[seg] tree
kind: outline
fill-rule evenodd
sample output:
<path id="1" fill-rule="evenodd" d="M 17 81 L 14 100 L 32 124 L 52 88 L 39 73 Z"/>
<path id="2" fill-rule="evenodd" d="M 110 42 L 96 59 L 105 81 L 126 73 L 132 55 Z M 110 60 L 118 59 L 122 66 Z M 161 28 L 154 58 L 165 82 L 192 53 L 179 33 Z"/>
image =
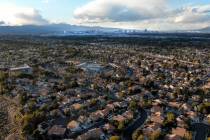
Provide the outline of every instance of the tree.
<path id="1" fill-rule="evenodd" d="M 45 117 L 45 113 L 43 112 L 38 111 L 34 111 L 34 112 L 30 114 L 26 114 L 24 115 L 22 120 L 23 124 L 23 125 L 22 129 L 24 134 L 32 134 L 35 129 L 36 129 L 37 125 L 43 121 L 44 121 Z"/>
<path id="2" fill-rule="evenodd" d="M 135 131 L 132 135 L 132 140 L 137 140 L 137 139 L 139 135 L 138 129 L 137 131 Z"/>
<path id="3" fill-rule="evenodd" d="M 5 81 L 7 78 L 8 77 L 7 73 L 0 71 L 0 82 L 5 82 Z"/>
<path id="4" fill-rule="evenodd" d="M 168 112 L 170 113 L 167 113 L 167 121 L 169 122 L 173 122 L 175 120 L 175 116 L 172 112 Z"/>
<path id="5" fill-rule="evenodd" d="M 118 126 L 118 130 L 123 130 L 125 128 L 125 124 L 122 120 L 121 122 L 119 122 Z"/>
<path id="6" fill-rule="evenodd" d="M 97 100 L 95 99 L 91 99 L 90 104 L 91 107 L 95 106 L 97 104 Z"/>
<path id="7" fill-rule="evenodd" d="M 192 134 L 192 132 L 188 132 L 186 133 L 188 134 L 184 135 L 183 139 L 186 140 L 192 140 L 193 139 Z"/>
<path id="8" fill-rule="evenodd" d="M 112 136 L 108 139 L 111 140 L 120 140 L 120 137 L 118 136 Z"/>
<path id="9" fill-rule="evenodd" d="M 4 94 L 5 92 L 5 88 L 4 84 L 0 82 L 0 94 Z"/>
<path id="10" fill-rule="evenodd" d="M 129 105 L 129 108 L 132 110 L 136 110 L 137 109 L 137 105 L 138 105 L 136 101 L 132 100 Z"/>
<path id="11" fill-rule="evenodd" d="M 28 103 L 28 108 L 30 111 L 31 112 L 35 111 L 36 107 L 36 101 L 32 100 L 31 99 Z"/>
<path id="12" fill-rule="evenodd" d="M 6 91 L 6 85 L 5 85 L 7 77 L 8 77 L 8 74 L 4 72 L 0 71 L 0 94 L 4 94 Z"/>
<path id="13" fill-rule="evenodd" d="M 154 131 L 149 138 L 149 140 L 158 140 L 161 134 L 161 132 L 159 131 Z"/>
<path id="14" fill-rule="evenodd" d="M 27 103 L 28 98 L 26 93 L 22 93 L 21 95 L 20 93 L 19 100 L 21 105 L 25 105 L 26 101 Z"/>
<path id="15" fill-rule="evenodd" d="M 125 97 L 125 93 L 124 92 L 120 92 L 119 95 L 120 98 L 123 99 L 121 98 Z"/>
<path id="16" fill-rule="evenodd" d="M 140 134 L 137 139 L 138 140 L 144 140 L 144 135 L 142 134 Z"/>
<path id="17" fill-rule="evenodd" d="M 142 136 L 144 140 L 144 138 L 142 130 L 139 129 L 135 131 L 132 135 L 132 140 L 142 140 Z"/>

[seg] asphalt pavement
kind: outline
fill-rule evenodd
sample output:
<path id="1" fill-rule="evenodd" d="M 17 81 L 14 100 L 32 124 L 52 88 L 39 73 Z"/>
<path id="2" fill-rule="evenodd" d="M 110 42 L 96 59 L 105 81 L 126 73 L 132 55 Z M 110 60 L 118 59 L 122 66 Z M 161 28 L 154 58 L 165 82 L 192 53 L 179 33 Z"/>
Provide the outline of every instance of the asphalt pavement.
<path id="1" fill-rule="evenodd" d="M 202 123 L 195 123 L 192 125 L 192 129 L 194 132 L 194 140 L 206 140 L 207 138 L 208 133 L 210 130 L 210 126 L 206 124 Z"/>
<path id="2" fill-rule="evenodd" d="M 132 140 L 132 135 L 134 131 L 143 125 L 146 120 L 148 116 L 147 117 L 147 112 L 143 109 L 138 110 L 140 111 L 140 117 L 135 120 L 135 122 L 134 122 L 126 128 L 123 134 L 122 139 L 125 140 Z"/>

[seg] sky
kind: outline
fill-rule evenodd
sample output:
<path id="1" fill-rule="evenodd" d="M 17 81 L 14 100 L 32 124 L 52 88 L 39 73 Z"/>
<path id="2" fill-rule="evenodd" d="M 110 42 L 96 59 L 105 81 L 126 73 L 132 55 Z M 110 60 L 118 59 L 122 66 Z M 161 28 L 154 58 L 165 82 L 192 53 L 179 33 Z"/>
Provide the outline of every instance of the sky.
<path id="1" fill-rule="evenodd" d="M 75 25 L 98 26 L 119 28 L 132 29 L 165 30 L 188 30 L 204 28 L 210 26 L 210 0 L 0 0 L 0 26 L 11 25 L 9 26 L 22 25 L 42 25 L 56 23 L 66 23 Z"/>

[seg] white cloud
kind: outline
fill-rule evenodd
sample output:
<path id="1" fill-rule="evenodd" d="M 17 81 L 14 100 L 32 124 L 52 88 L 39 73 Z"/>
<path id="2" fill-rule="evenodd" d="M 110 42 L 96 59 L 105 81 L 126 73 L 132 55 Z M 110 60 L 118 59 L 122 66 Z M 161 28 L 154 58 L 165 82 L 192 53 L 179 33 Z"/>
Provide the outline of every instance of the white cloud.
<path id="1" fill-rule="evenodd" d="M 207 5 L 203 6 L 199 6 L 187 7 L 182 9 L 181 12 L 179 12 L 175 18 L 175 20 L 173 20 L 177 23 L 193 23 L 206 22 L 210 22 L 210 5 Z"/>
<path id="2" fill-rule="evenodd" d="M 0 5 L 0 21 L 2 21 L 7 25 L 30 25 L 28 24 L 39 25 L 48 24 L 48 21 L 41 16 L 39 12 L 35 9 L 33 8 L 23 7 L 19 7 L 15 5 Z"/>
<path id="3" fill-rule="evenodd" d="M 168 0 L 92 0 L 87 4 L 81 7 L 77 8 L 74 12 L 74 23 L 85 25 L 113 27 L 137 29 L 144 29 L 146 28 L 154 30 L 173 30 L 192 29 L 196 29 L 205 27 L 209 26 L 210 20 L 210 5 L 185 6 L 174 9 L 170 5 Z"/>
<path id="4" fill-rule="evenodd" d="M 4 21 L 0 21 L 0 25 L 4 25 L 6 23 Z"/>
<path id="5" fill-rule="evenodd" d="M 128 21 L 134 21 L 148 19 L 157 17 L 161 16 L 165 13 L 167 6 L 167 0 L 129 0 L 124 1 L 120 0 L 94 0 L 89 3 L 75 10 L 74 15 L 74 16 L 78 21 L 85 22 L 98 22 L 111 21 L 116 22 L 123 21 L 121 22 Z"/>

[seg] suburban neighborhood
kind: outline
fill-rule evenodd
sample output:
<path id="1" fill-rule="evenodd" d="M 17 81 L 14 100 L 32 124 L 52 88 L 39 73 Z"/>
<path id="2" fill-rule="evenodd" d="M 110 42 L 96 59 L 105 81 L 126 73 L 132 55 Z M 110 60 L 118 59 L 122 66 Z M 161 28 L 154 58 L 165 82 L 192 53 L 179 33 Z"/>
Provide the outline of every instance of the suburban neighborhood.
<path id="1" fill-rule="evenodd" d="M 117 38 L 117 42 L 113 39 L 87 38 L 77 39 L 47 38 L 13 37 L 13 39 L 6 39 L 3 35 L 0 39 L 0 91 L 2 103 L 9 102 L 14 106 L 10 107 L 8 115 L 10 119 L 6 119 L 10 125 L 0 124 L 9 127 L 2 132 L 0 139 L 10 140 L 29 139 L 35 139 L 39 140 L 43 139 L 56 140 L 62 139 L 83 140 L 193 140 L 205 140 L 210 137 L 209 129 L 210 119 L 210 51 L 209 46 L 197 47 L 180 41 L 179 46 L 175 45 L 171 42 L 167 45 L 158 44 L 159 40 L 155 40 L 157 44 L 156 46 L 150 45 L 147 40 L 145 45 L 141 42 Z"/>

